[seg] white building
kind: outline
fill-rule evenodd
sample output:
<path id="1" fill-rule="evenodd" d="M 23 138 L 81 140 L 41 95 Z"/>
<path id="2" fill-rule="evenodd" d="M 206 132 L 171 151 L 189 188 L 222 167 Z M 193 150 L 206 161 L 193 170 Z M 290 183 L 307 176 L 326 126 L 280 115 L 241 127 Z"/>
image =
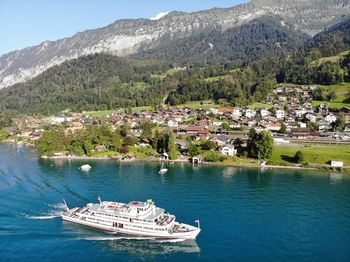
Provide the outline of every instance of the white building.
<path id="1" fill-rule="evenodd" d="M 331 166 L 334 167 L 343 167 L 343 162 L 339 161 L 331 161 Z"/>
<path id="2" fill-rule="evenodd" d="M 280 120 L 280 119 L 284 119 L 285 117 L 285 111 L 283 110 L 276 110 L 276 118 Z"/>
<path id="3" fill-rule="evenodd" d="M 337 119 L 337 117 L 333 114 L 328 114 L 324 119 L 326 122 L 331 123 L 335 122 Z"/>
<path id="4" fill-rule="evenodd" d="M 241 112 L 240 108 L 234 108 L 234 110 L 231 115 L 233 119 L 238 119 L 242 116 L 242 112 Z"/>
<path id="5" fill-rule="evenodd" d="M 251 118 L 250 119 L 255 117 L 256 115 L 256 110 L 252 109 L 247 109 L 245 113 L 245 115 L 247 118 Z"/>
<path id="6" fill-rule="evenodd" d="M 269 111 L 265 109 L 261 109 L 260 112 L 261 117 L 263 118 L 271 114 L 270 113 Z"/>
<path id="7" fill-rule="evenodd" d="M 171 127 L 177 127 L 178 126 L 178 122 L 174 120 L 169 120 L 167 123 L 168 126 Z"/>
<path id="8" fill-rule="evenodd" d="M 230 156 L 235 156 L 237 152 L 237 151 L 234 147 L 234 145 L 229 144 L 224 146 L 220 149 L 220 151 L 223 155 Z"/>

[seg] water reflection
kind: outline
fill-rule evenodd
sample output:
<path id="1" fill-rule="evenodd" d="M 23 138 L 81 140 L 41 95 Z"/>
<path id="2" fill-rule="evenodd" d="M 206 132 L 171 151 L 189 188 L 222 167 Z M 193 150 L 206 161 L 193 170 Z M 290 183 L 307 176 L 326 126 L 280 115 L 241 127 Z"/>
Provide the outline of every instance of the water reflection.
<path id="1" fill-rule="evenodd" d="M 266 172 L 261 173 L 259 168 L 256 170 L 251 170 L 247 173 L 247 177 L 250 185 L 255 188 L 268 188 L 272 186 L 273 182 L 274 174 L 271 172 L 264 173 Z"/>
<path id="2" fill-rule="evenodd" d="M 343 178 L 343 174 L 339 173 L 329 173 L 329 177 L 331 185 L 332 184 L 338 184 L 342 182 Z"/>
<path id="3" fill-rule="evenodd" d="M 119 252 L 124 251 L 131 255 L 138 256 L 150 256 L 167 255 L 177 253 L 199 253 L 200 249 L 195 241 L 187 240 L 162 240 L 135 238 L 134 239 L 126 237 L 127 238 L 119 237 L 121 238 L 110 241 L 105 242 L 110 250 Z"/>
<path id="4" fill-rule="evenodd" d="M 226 179 L 229 179 L 234 177 L 239 171 L 240 170 L 234 167 L 227 167 L 223 169 L 222 172 L 222 177 Z"/>

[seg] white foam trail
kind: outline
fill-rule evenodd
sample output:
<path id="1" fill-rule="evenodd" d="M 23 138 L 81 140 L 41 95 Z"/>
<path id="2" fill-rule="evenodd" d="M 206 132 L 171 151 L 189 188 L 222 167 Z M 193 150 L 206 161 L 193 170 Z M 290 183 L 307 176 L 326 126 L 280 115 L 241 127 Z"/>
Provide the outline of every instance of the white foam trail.
<path id="1" fill-rule="evenodd" d="M 117 237 L 99 236 L 94 236 L 92 237 L 87 237 L 75 238 L 72 240 L 84 240 L 101 241 L 105 241 L 122 240 L 153 240 L 156 238 L 142 237 Z"/>
<path id="2" fill-rule="evenodd" d="M 186 239 L 163 239 L 161 240 L 156 240 L 157 242 L 162 243 L 174 243 L 186 241 Z"/>
<path id="3" fill-rule="evenodd" d="M 31 219 L 35 219 L 33 220 L 37 219 L 37 220 L 52 219 L 60 216 L 52 215 L 50 216 L 26 216 L 26 218 Z"/>

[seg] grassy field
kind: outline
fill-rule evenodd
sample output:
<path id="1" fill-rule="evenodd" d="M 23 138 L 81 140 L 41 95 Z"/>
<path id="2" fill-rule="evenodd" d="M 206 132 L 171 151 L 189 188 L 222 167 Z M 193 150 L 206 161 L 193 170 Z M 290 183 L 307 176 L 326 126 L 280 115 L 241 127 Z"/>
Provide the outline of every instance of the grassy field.
<path id="1" fill-rule="evenodd" d="M 350 50 L 349 50 L 342 52 L 339 54 L 335 56 L 325 57 L 319 59 L 312 62 L 311 65 L 320 65 L 327 62 L 335 63 L 339 62 L 341 58 L 347 55 L 350 51 Z"/>
<path id="2" fill-rule="evenodd" d="M 99 117 L 103 116 L 110 115 L 113 113 L 117 112 L 119 110 L 104 110 L 100 111 L 94 111 L 86 112 L 85 115 L 88 115 L 92 117 Z"/>
<path id="3" fill-rule="evenodd" d="M 295 154 L 299 149 L 304 155 L 305 159 L 305 163 L 322 164 L 328 164 L 328 162 L 332 160 L 343 161 L 345 165 L 350 165 L 350 145 L 329 145 L 325 146 L 321 145 L 308 146 L 306 147 L 301 145 L 299 146 L 276 146 L 274 150 L 271 158 L 269 164 L 282 165 L 290 165 L 294 164 L 293 159 Z"/>
<path id="4" fill-rule="evenodd" d="M 254 109 L 268 109 L 273 107 L 273 105 L 269 104 L 262 103 L 256 102 L 257 103 L 253 103 L 253 104 L 248 106 L 249 108 Z"/>
<path id="5" fill-rule="evenodd" d="M 170 69 L 166 72 L 162 74 L 153 74 L 152 77 L 156 78 L 163 79 L 167 76 L 172 75 L 178 72 L 186 70 L 186 68 L 185 67 L 181 68 L 183 67 L 177 67 Z"/>
<path id="6" fill-rule="evenodd" d="M 222 106 L 217 104 L 201 105 L 201 102 L 203 101 L 190 101 L 184 104 L 178 105 L 181 107 L 186 107 L 196 109 L 203 109 L 214 108 L 218 108 Z M 211 100 L 207 100 L 209 101 L 205 101 L 208 102 L 212 102 Z"/>
<path id="7" fill-rule="evenodd" d="M 95 152 L 90 155 L 92 157 L 108 157 L 121 155 L 120 153 L 113 151 L 105 151 L 101 152 Z"/>
<path id="8" fill-rule="evenodd" d="M 346 82 L 335 85 L 325 86 L 321 86 L 321 89 L 327 92 L 331 91 L 335 91 L 336 95 L 336 98 L 332 101 L 331 102 L 327 101 L 313 101 L 313 106 L 317 106 L 320 104 L 324 103 L 328 103 L 330 107 L 335 108 L 350 107 L 350 82 Z"/>

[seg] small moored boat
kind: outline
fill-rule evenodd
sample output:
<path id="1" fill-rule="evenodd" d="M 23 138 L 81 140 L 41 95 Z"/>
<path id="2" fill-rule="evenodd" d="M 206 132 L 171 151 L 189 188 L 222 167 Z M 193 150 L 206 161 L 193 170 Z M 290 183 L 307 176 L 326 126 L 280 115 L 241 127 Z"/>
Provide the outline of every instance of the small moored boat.
<path id="1" fill-rule="evenodd" d="M 159 174 L 164 174 L 168 172 L 168 169 L 166 168 L 161 168 L 159 172 Z"/>

